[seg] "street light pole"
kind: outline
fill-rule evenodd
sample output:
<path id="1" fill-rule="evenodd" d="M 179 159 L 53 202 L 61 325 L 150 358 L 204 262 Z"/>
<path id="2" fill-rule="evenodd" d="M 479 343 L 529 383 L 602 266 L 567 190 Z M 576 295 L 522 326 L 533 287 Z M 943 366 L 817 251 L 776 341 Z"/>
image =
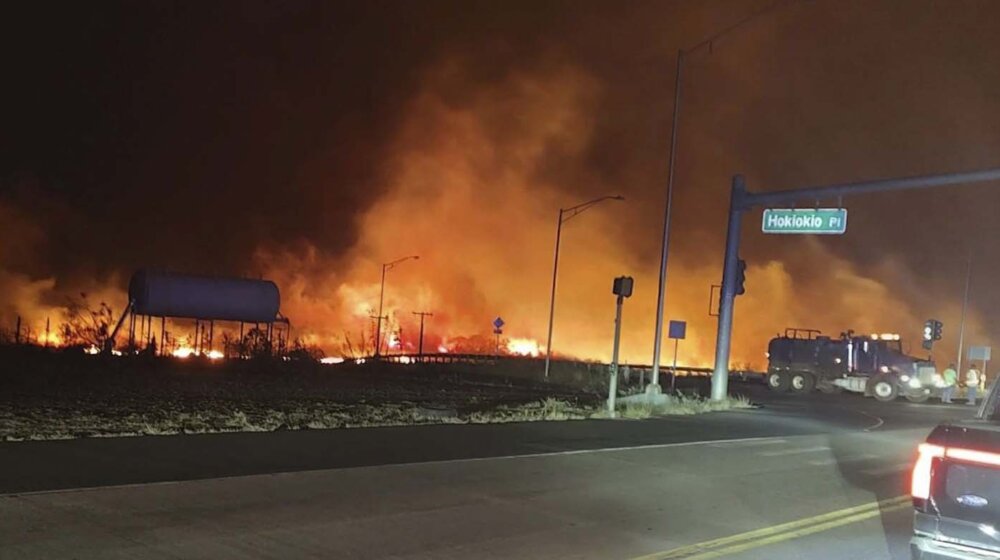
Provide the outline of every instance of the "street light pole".
<path id="1" fill-rule="evenodd" d="M 418 255 L 413 255 L 400 258 L 390 262 L 382 264 L 379 306 L 377 320 L 376 336 L 374 353 L 373 357 L 377 359 L 380 355 L 382 342 L 381 333 L 381 329 L 383 318 L 383 306 L 385 282 L 386 272 L 401 262 L 412 259 L 419 259 Z"/>
<path id="2" fill-rule="evenodd" d="M 646 391 L 653 393 L 660 393 L 659 376 L 660 362 L 664 316 L 664 303 L 666 287 L 673 190 L 675 171 L 676 145 L 681 89 L 682 63 L 684 50 L 678 49 L 675 73 L 675 88 L 673 114 L 672 118 L 667 193 L 665 211 L 657 301 L 652 366 L 652 380 Z"/>
<path id="3" fill-rule="evenodd" d="M 558 265 L 561 236 L 561 229 L 563 222 L 564 209 L 560 209 L 559 213 L 555 246 L 553 272 L 552 277 L 550 299 L 550 307 L 547 336 L 546 351 L 546 356 L 544 374 L 544 378 L 548 379 L 550 370 L 551 352 L 551 346 L 553 330 L 553 323 L 557 276 Z"/>
<path id="4" fill-rule="evenodd" d="M 749 22 L 785 4 L 797 0 L 777 0 L 754 13 L 686 49 L 678 49 L 675 71 L 675 84 L 673 113 L 672 117 L 666 204 L 664 214 L 664 224 L 661 249 L 661 255 L 655 325 L 652 367 L 652 383 L 647 388 L 647 392 L 660 393 L 659 376 L 667 280 L 667 270 L 675 173 L 676 150 L 681 97 L 683 61 L 685 55 L 707 46 L 711 46 L 714 41 Z"/>
<path id="5" fill-rule="evenodd" d="M 605 195 L 569 208 L 559 210 L 552 280 L 550 299 L 550 310 L 548 324 L 544 378 L 548 379 L 550 370 L 555 298 L 562 224 L 597 204 L 607 200 L 625 200 L 622 195 Z"/>

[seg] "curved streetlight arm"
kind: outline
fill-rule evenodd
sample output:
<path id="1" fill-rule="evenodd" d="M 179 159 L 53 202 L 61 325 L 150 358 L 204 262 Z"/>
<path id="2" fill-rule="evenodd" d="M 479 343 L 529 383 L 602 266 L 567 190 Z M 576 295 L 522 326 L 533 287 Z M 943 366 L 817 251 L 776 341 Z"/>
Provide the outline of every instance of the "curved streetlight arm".
<path id="1" fill-rule="evenodd" d="M 561 223 L 564 223 L 595 205 L 606 200 L 616 200 L 623 201 L 624 197 L 620 195 L 606 195 L 577 205 L 566 209 L 560 209 L 560 219 Z"/>
<path id="2" fill-rule="evenodd" d="M 397 259 L 388 263 L 383 263 L 383 270 L 388 270 L 392 268 L 396 265 L 407 260 L 413 259 L 415 260 L 419 259 L 419 255 L 412 255 Z"/>
<path id="3" fill-rule="evenodd" d="M 680 53 L 688 54 L 703 47 L 708 46 L 711 52 L 713 44 L 716 40 L 755 19 L 781 7 L 785 4 L 789 4 L 801 1 L 802 0 L 775 0 L 775 1 L 752 13 L 740 20 L 713 34 L 697 43 L 686 48 L 680 49 Z"/>

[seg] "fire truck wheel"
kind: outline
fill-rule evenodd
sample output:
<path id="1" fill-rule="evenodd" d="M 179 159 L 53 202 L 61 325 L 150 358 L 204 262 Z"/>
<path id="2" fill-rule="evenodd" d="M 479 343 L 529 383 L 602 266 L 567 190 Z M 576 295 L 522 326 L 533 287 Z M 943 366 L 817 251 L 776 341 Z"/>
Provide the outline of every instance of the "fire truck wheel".
<path id="1" fill-rule="evenodd" d="M 812 392 L 816 384 L 816 380 L 814 376 L 807 372 L 793 372 L 790 377 L 790 387 L 793 392 L 800 393 L 807 393 Z"/>
<path id="2" fill-rule="evenodd" d="M 770 372 L 767 377 L 767 385 L 772 391 L 779 392 L 785 392 L 789 389 L 790 381 L 790 376 L 788 372 Z"/>
<path id="3" fill-rule="evenodd" d="M 899 394 L 899 389 L 894 379 L 884 374 L 880 374 L 871 379 L 872 386 L 871 391 L 876 400 L 883 402 L 887 402 L 895 400 Z"/>

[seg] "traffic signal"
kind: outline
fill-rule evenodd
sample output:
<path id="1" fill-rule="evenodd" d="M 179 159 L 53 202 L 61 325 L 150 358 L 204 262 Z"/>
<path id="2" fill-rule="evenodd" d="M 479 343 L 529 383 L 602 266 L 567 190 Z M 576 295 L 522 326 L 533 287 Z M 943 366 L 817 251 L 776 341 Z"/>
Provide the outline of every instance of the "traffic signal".
<path id="1" fill-rule="evenodd" d="M 943 329 L 943 323 L 935 319 L 928 319 L 925 323 L 923 334 L 923 340 L 922 347 L 927 350 L 931 349 L 934 342 L 942 339 Z"/>
<path id="2" fill-rule="evenodd" d="M 741 259 L 738 259 L 737 264 L 736 286 L 735 293 L 737 295 L 743 295 L 745 292 L 745 273 L 747 265 L 745 260 Z"/>

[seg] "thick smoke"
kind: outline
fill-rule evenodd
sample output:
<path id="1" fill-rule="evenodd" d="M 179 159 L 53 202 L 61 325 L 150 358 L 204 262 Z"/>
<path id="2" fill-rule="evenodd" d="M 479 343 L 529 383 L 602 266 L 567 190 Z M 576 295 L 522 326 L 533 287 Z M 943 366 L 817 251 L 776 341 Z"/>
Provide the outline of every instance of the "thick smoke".
<path id="1" fill-rule="evenodd" d="M 564 225 L 553 347 L 557 354 L 607 360 L 615 312 L 610 280 L 621 274 L 636 277 L 636 293 L 625 305 L 623 353 L 633 364 L 650 361 L 672 95 L 674 53 L 765 4 L 736 0 L 716 4 L 535 3 L 521 11 L 504 4 L 335 7 L 329 3 L 166 8 L 113 7 L 48 28 L 44 11 L 22 19 L 7 53 L 33 43 L 35 57 L 10 61 L 17 80 L 0 157 L 0 321 L 7 329 L 20 314 L 36 331 L 82 291 L 121 310 L 127 277 L 136 267 L 151 266 L 195 273 L 265 276 L 278 281 L 295 333 L 335 354 L 370 335 L 379 296 L 380 264 L 407 255 L 421 255 L 388 271 L 385 298 L 390 333 L 402 330 L 402 346 L 413 348 L 418 327 L 413 311 L 428 311 L 427 347 L 472 347 L 489 341 L 494 316 L 507 320 L 506 336 L 544 342 L 557 210 L 604 194 L 623 194 L 626 202 L 605 202 Z M 796 2 L 686 57 L 666 315 L 689 321 L 689 338 L 680 345 L 681 363 L 710 364 L 715 333 L 708 292 L 719 279 L 729 179 L 742 172 L 754 190 L 996 165 L 999 110 L 988 94 L 999 85 L 995 5 L 970 1 L 966 12 L 930 2 L 815 2 Z M 749 261 L 747 292 L 737 303 L 733 362 L 760 365 L 767 339 L 786 327 L 899 332 L 915 347 L 924 318 L 944 320 L 947 342 L 955 346 L 966 257 L 971 249 L 976 261 L 967 342 L 986 343 L 995 325 L 988 310 L 1000 294 L 992 290 L 995 189 L 984 188 L 849 200 L 849 234 L 836 239 L 764 238 L 757 230 L 758 213 L 746 216 L 742 256 Z"/>
<path id="2" fill-rule="evenodd" d="M 594 115 L 604 93 L 598 80 L 566 60 L 554 59 L 514 71 L 499 82 L 470 90 L 464 63 L 450 60 L 428 74 L 393 142 L 385 193 L 358 219 L 359 243 L 341 258 L 325 258 L 312 246 L 284 255 L 259 254 L 260 263 L 284 286 L 286 311 L 305 325 L 327 349 L 335 346 L 345 330 L 356 334 L 369 330 L 377 306 L 381 263 L 415 253 L 421 260 L 405 262 L 388 272 L 385 308 L 393 330 L 402 326 L 404 348 L 413 349 L 418 328 L 412 311 L 433 311 L 427 344 L 432 348 L 457 336 L 489 335 L 493 317 L 503 316 L 509 337 L 534 339 L 544 344 L 557 208 L 577 203 L 572 184 L 546 170 L 549 162 L 557 158 L 568 168 L 580 167 L 594 140 Z M 787 327 L 819 328 L 833 335 L 849 328 L 863 333 L 899 330 L 912 341 L 923 319 L 892 286 L 906 281 L 907 271 L 898 262 L 864 272 L 816 240 L 789 240 L 795 247 L 796 274 L 779 257 L 752 264 L 748 272 L 750 293 L 739 300 L 733 361 L 760 366 L 767 339 Z M 561 256 L 554 347 L 555 353 L 587 359 L 608 360 L 614 308 L 610 279 L 623 274 L 636 277 L 637 293 L 626 303 L 623 350 L 626 361 L 649 363 L 656 282 L 656 263 L 642 257 L 626 233 L 640 206 L 658 203 L 657 197 L 629 192 L 627 202 L 607 202 L 565 224 Z M 722 251 L 718 233 L 696 248 L 680 241 L 672 264 L 668 315 L 690 321 L 689 338 L 681 347 L 681 362 L 710 365 L 714 346 L 714 320 L 709 315 L 709 288 L 721 275 L 713 257 Z M 938 308 L 942 317 L 957 324 L 957 310 Z M 655 221 L 641 228 L 649 238 L 659 233 Z M 617 193 L 615 185 L 605 184 L 596 192 Z M 920 290 L 909 297 L 927 297 Z"/>

